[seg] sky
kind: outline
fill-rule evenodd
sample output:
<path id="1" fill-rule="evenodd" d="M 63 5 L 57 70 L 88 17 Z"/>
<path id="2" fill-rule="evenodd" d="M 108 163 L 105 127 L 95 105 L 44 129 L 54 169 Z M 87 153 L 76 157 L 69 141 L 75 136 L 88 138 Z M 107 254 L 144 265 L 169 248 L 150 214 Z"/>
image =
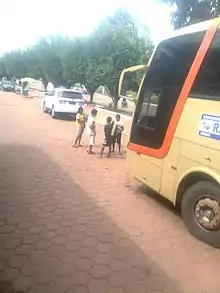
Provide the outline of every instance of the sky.
<path id="1" fill-rule="evenodd" d="M 0 54 L 19 48 L 24 48 L 33 44 L 42 36 L 55 35 L 65 35 L 70 37 L 79 36 L 87 36 L 93 31 L 101 20 L 108 16 L 112 15 L 116 9 L 124 8 L 142 23 L 150 29 L 152 40 L 156 43 L 167 36 L 172 30 L 170 18 L 172 8 L 165 4 L 161 4 L 162 0 L 102 0 L 23 0 L 15 0 L 5 1 L 1 1 L 1 12 L 0 23 L 1 31 Z"/>

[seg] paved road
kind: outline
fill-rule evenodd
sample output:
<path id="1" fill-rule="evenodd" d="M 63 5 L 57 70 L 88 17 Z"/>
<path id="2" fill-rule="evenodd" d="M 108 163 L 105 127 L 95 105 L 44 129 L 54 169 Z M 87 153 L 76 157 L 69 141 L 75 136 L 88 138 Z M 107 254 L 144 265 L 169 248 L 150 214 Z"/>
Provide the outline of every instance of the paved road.
<path id="1" fill-rule="evenodd" d="M 8 93 L 0 94 L 0 130 L 1 136 L 0 159 L 0 285 L 2 292 L 11 292 L 44 293 L 176 293 L 219 293 L 220 283 L 219 273 L 220 269 L 220 252 L 197 241 L 188 234 L 180 218 L 173 210 L 151 196 L 144 194 L 141 187 L 126 175 L 124 159 L 119 157 L 110 159 L 87 155 L 85 148 L 74 150 L 71 146 L 76 129 L 72 123 L 53 119 L 48 115 L 43 114 L 38 100 L 30 100 Z M 101 136 L 97 136 L 97 144 L 100 145 Z M 102 130 L 100 125 L 98 132 Z"/>
<path id="2" fill-rule="evenodd" d="M 94 103 L 98 104 L 96 105 L 101 105 L 107 108 L 108 104 L 113 100 L 109 97 L 101 94 L 95 93 L 94 96 Z M 123 110 L 126 114 L 126 112 L 132 113 L 134 110 L 135 106 L 133 102 L 128 100 L 128 108 L 124 108 Z M 29 94 L 31 95 L 38 98 L 44 98 L 44 92 L 33 91 Z M 84 98 L 88 101 L 90 100 L 90 96 L 88 95 L 84 95 Z M 121 110 L 122 110 L 120 100 L 118 104 L 118 109 Z"/>
<path id="3" fill-rule="evenodd" d="M 109 103 L 113 101 L 112 100 L 110 97 L 102 95 L 101 94 L 95 93 L 94 96 L 94 102 L 101 105 L 108 106 Z M 135 107 L 134 103 L 131 101 L 127 100 L 128 102 L 128 108 L 123 108 L 124 112 L 125 111 L 133 112 Z M 122 109 L 121 106 L 121 99 L 118 104 L 118 108 L 119 110 Z M 89 101 L 89 96 L 88 99 Z"/>

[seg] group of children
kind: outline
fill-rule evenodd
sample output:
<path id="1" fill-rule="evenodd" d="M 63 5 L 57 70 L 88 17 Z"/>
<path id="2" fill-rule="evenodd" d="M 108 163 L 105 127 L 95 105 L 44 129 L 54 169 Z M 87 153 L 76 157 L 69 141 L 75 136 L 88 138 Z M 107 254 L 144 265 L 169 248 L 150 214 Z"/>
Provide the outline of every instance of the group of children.
<path id="1" fill-rule="evenodd" d="M 122 133 L 124 129 L 123 125 L 121 121 L 121 117 L 118 113 L 114 122 L 111 116 L 107 117 L 105 126 L 104 127 L 104 141 L 102 145 L 100 153 L 100 157 L 102 158 L 104 151 L 107 146 L 108 152 L 107 157 L 110 157 L 111 153 L 115 151 L 116 143 L 118 146 L 118 151 L 121 156 L 121 145 Z M 88 154 L 94 154 L 93 149 L 94 144 L 95 146 L 96 128 L 96 124 L 95 119 L 97 115 L 97 109 L 92 109 L 91 113 L 88 117 L 87 122 L 82 107 L 80 107 L 76 116 L 77 130 L 77 135 L 73 147 L 81 147 L 81 141 L 85 128 L 87 133 L 89 137 L 89 145 Z"/>

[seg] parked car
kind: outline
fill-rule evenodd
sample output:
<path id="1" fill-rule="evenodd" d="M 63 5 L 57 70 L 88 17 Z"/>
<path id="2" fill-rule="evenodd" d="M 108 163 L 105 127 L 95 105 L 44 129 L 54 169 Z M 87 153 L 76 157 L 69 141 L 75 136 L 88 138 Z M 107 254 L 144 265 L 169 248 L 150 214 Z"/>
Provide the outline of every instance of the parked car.
<path id="1" fill-rule="evenodd" d="M 6 91 L 14 92 L 13 91 L 15 90 L 15 86 L 14 85 L 11 81 L 7 80 L 2 80 L 1 86 L 1 90 Z"/>
<path id="2" fill-rule="evenodd" d="M 51 113 L 53 118 L 56 118 L 61 114 L 75 115 L 78 111 L 79 107 L 85 107 L 85 102 L 82 93 L 76 90 L 57 88 L 59 89 L 55 89 L 50 92 L 45 94 L 45 97 L 43 101 L 43 110 L 45 113 L 49 112 Z"/>

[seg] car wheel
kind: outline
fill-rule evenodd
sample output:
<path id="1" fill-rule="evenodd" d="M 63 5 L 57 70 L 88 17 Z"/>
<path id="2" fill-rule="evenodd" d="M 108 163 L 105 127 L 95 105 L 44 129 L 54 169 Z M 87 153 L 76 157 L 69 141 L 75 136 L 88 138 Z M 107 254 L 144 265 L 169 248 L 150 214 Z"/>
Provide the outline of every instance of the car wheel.
<path id="1" fill-rule="evenodd" d="M 45 101 L 43 104 L 43 111 L 44 113 L 48 113 L 48 110 L 45 104 Z"/>
<path id="2" fill-rule="evenodd" d="M 183 219 L 189 231 L 193 236 L 206 243 L 215 247 L 220 247 L 220 189 L 219 184 L 207 181 L 202 181 L 195 184 L 188 188 L 183 197 L 181 207 L 181 211 Z"/>
<path id="3" fill-rule="evenodd" d="M 58 115 L 53 106 L 52 108 L 52 112 L 51 115 L 52 113 L 52 118 L 56 119 Z"/>

